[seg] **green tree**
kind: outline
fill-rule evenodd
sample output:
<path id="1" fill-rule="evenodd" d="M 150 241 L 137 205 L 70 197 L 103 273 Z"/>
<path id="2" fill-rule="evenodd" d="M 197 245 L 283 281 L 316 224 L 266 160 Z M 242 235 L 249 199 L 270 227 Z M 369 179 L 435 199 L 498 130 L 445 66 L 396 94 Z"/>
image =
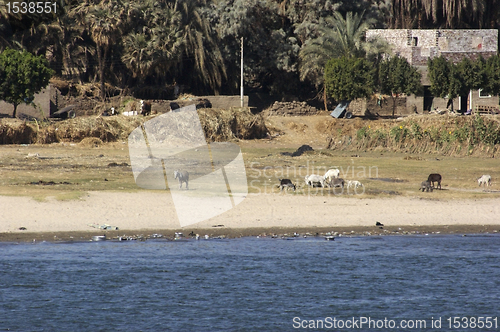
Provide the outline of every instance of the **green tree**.
<path id="1" fill-rule="evenodd" d="M 21 52 L 8 48 L 0 54 L 0 99 L 14 105 L 13 117 L 16 117 L 17 106 L 22 103 L 30 104 L 35 94 L 39 92 L 48 85 L 50 78 L 54 72 L 48 66 L 47 62 L 44 58 L 35 56 L 26 51 Z"/>
<path id="2" fill-rule="evenodd" d="M 339 12 L 335 12 L 333 16 L 324 19 L 317 38 L 308 40 L 303 46 L 299 53 L 300 61 L 300 77 L 302 80 L 309 79 L 317 88 L 322 85 L 324 76 L 324 69 L 327 61 L 332 58 L 347 57 L 366 57 L 374 58 L 379 54 L 391 52 L 388 44 L 376 38 L 369 40 L 365 40 L 365 32 L 374 22 L 371 20 L 364 20 L 364 14 L 354 14 L 350 12 L 347 13 L 345 19 Z M 327 94 L 324 90 L 324 101 L 326 110 L 326 104 Z"/>
<path id="3" fill-rule="evenodd" d="M 397 56 L 395 56 L 381 62 L 379 68 L 379 81 L 380 91 L 391 96 L 393 103 L 393 107 L 392 116 L 394 117 L 396 105 L 396 98 L 403 93 L 408 95 L 411 94 L 418 94 L 423 91 L 423 87 L 421 83 L 421 75 L 415 67 L 411 66 L 405 58 Z"/>
<path id="4" fill-rule="evenodd" d="M 390 0 L 390 15 L 387 15 L 388 27 L 393 28 L 450 28 L 454 29 L 461 28 L 489 28 L 493 26 L 494 21 L 498 21 L 499 7 L 495 0 Z"/>
<path id="5" fill-rule="evenodd" d="M 456 65 L 441 56 L 439 57 L 428 60 L 428 76 L 431 82 L 430 90 L 435 96 L 448 99 L 448 105 L 451 105 L 451 109 L 453 110 L 453 100 L 460 95 L 460 93 L 463 89 L 463 82 L 460 73 Z"/>
<path id="6" fill-rule="evenodd" d="M 370 96 L 373 92 L 374 88 L 374 69 L 372 63 L 363 58 L 358 58 L 343 56 L 344 57 L 330 59 L 327 63 L 325 69 L 325 87 L 327 96 L 332 98 L 339 102 L 344 100 L 349 101 L 358 98 L 362 98 Z"/>
<path id="7" fill-rule="evenodd" d="M 486 82 L 484 86 L 485 92 L 495 95 L 500 95 L 500 56 L 494 55 L 487 59 L 485 64 Z"/>
<path id="8" fill-rule="evenodd" d="M 142 16 L 143 24 L 138 25 L 140 32 L 130 32 L 123 40 L 123 53 L 121 59 L 127 67 L 132 73 L 134 78 L 138 78 L 139 84 L 142 86 L 146 79 L 151 76 L 162 77 L 169 73 L 172 67 L 179 63 L 183 44 L 182 32 L 180 29 L 180 13 L 174 10 L 172 5 L 165 4 L 161 6 L 158 2 L 146 1 L 140 9 Z"/>
<path id="9" fill-rule="evenodd" d="M 114 4 L 110 1 L 109 3 L 96 5 L 90 10 L 86 20 L 89 26 L 90 34 L 96 45 L 96 49 L 98 57 L 101 99 L 104 99 L 106 94 L 105 87 L 105 80 L 104 76 L 105 64 L 110 46 L 113 40 L 119 36 L 121 21 L 118 10 L 119 3 Z"/>
<path id="10" fill-rule="evenodd" d="M 481 57 L 475 61 L 471 61 L 471 60 L 467 58 L 463 58 L 457 65 L 457 69 L 462 83 L 460 87 L 459 95 L 463 96 L 468 94 L 470 90 L 476 90 L 484 87 L 486 83 L 487 79 L 485 69 L 485 60 Z"/>
<path id="11" fill-rule="evenodd" d="M 300 75 L 302 80 L 308 78 L 317 86 L 321 86 L 324 75 L 323 71 L 328 60 L 332 58 L 347 57 L 362 57 L 366 54 L 363 45 L 365 33 L 370 26 L 371 22 L 367 22 L 363 20 L 363 14 L 359 15 L 351 12 L 347 14 L 345 19 L 339 12 L 335 12 L 334 15 L 323 19 L 319 31 L 319 37 L 306 41 L 299 53 L 300 61 Z"/>
<path id="12" fill-rule="evenodd" d="M 207 5 L 205 0 L 200 0 L 182 1 L 176 0 L 174 10 L 180 12 L 180 24 L 181 34 L 184 41 L 183 48 L 183 57 L 180 58 L 179 69 L 188 64 L 190 71 L 185 70 L 187 73 L 186 78 L 194 78 L 199 82 L 209 87 L 217 94 L 219 94 L 222 81 L 226 76 L 226 67 L 219 47 L 220 43 L 218 36 L 212 29 L 210 22 L 203 12 L 203 8 Z"/>
<path id="13" fill-rule="evenodd" d="M 291 29 L 287 29 L 286 19 L 278 14 L 279 10 L 278 6 L 271 1 L 251 0 L 218 0 L 208 16 L 211 17 L 211 23 L 221 39 L 220 46 L 227 70 L 226 90 L 237 92 L 240 84 L 240 59 L 241 37 L 244 37 L 244 82 L 247 87 L 277 94 L 282 93 L 293 93 L 298 82 L 297 57 L 299 47 Z"/>

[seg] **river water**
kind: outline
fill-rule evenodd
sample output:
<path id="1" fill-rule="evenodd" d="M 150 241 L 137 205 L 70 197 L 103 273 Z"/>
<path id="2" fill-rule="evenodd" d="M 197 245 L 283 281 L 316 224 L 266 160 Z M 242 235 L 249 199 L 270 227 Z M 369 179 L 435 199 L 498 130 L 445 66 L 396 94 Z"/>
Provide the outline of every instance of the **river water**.
<path id="1" fill-rule="evenodd" d="M 419 235 L 404 236 L 341 237 L 329 242 L 321 238 L 297 238 L 289 239 L 252 238 L 173 241 L 159 240 L 114 242 L 110 241 L 75 243 L 0 244 L 0 330 L 19 331 L 288 331 L 319 328 L 334 330 L 387 331 L 500 331 L 500 236 Z"/>

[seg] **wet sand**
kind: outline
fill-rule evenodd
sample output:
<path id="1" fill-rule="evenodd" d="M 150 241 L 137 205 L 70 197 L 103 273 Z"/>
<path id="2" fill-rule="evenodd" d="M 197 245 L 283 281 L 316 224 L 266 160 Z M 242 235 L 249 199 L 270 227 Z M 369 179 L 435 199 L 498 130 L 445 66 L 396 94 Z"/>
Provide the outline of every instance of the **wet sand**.
<path id="1" fill-rule="evenodd" d="M 302 236 L 307 233 L 311 236 L 333 233 L 352 235 L 450 233 L 464 234 L 479 233 L 495 233 L 500 231 L 500 199 L 460 200 L 446 201 L 404 197 L 363 199 L 332 196 L 308 196 L 281 194 L 251 194 L 241 203 L 232 209 L 215 217 L 196 224 L 180 227 L 170 194 L 154 192 L 127 193 L 119 192 L 90 192 L 80 200 L 62 201 L 51 199 L 41 202 L 25 197 L 0 196 L 2 211 L 0 218 L 0 241 L 88 241 L 94 235 L 107 235 L 108 239 L 125 235 L 144 239 L 153 234 L 160 234 L 171 239 L 175 232 L 182 232 L 186 235 L 191 234 L 232 237 L 266 235 L 288 236 L 296 232 Z M 105 230 L 98 227 L 106 225 L 115 226 L 119 230 Z M 376 226 L 377 221 L 384 226 Z"/>

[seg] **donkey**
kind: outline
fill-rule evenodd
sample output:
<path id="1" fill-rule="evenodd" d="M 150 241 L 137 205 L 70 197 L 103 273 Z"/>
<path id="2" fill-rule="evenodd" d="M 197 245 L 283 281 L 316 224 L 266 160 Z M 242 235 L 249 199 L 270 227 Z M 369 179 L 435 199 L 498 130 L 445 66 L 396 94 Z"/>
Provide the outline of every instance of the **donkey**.
<path id="1" fill-rule="evenodd" d="M 175 170 L 174 173 L 174 179 L 178 179 L 179 183 L 179 188 L 182 188 L 182 182 L 185 182 L 186 186 L 186 189 L 188 189 L 189 174 L 187 171 L 183 171 Z"/>
<path id="2" fill-rule="evenodd" d="M 433 188 L 434 186 L 434 182 L 437 182 L 436 190 L 438 185 L 440 190 L 441 188 L 441 182 L 442 178 L 440 174 L 434 173 L 433 173 L 428 176 L 428 180 L 431 184 Z"/>

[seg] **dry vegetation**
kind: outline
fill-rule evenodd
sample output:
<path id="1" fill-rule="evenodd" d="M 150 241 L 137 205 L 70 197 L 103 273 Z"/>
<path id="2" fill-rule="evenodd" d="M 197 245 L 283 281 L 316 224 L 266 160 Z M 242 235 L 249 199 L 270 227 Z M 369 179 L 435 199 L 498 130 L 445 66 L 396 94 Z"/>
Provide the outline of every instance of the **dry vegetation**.
<path id="1" fill-rule="evenodd" d="M 499 152 L 500 142 L 500 119 L 496 116 L 465 116 L 419 115 L 397 120 L 362 121 L 359 117 L 353 121 L 342 119 L 337 119 L 324 123 L 319 123 L 316 129 L 329 135 L 327 148 L 336 150 L 363 151 L 387 151 L 411 153 L 437 153 L 452 156 L 474 155 L 492 157 Z"/>
<path id="2" fill-rule="evenodd" d="M 468 121 L 474 121 L 473 117 L 449 117 L 409 118 L 402 121 L 390 120 L 334 119 L 328 116 L 280 117 L 262 118 L 244 110 L 223 111 L 215 110 L 199 110 L 201 122 L 210 141 L 220 141 L 244 138 L 238 142 L 244 155 L 250 192 L 278 192 L 278 178 L 290 178 L 299 188 L 293 195 L 321 195 L 334 197 L 341 194 L 339 190 L 306 187 L 303 176 L 314 173 L 322 175 L 330 167 L 338 167 L 346 180 L 360 180 L 364 185 L 363 189 L 344 191 L 342 195 L 359 198 L 405 196 L 427 199 L 451 199 L 500 197 L 497 181 L 500 177 L 497 145 L 474 144 L 471 154 L 461 154 L 444 144 L 430 143 L 410 136 L 396 143 L 390 131 L 403 133 L 406 127 L 408 136 L 413 135 L 414 123 L 418 124 L 423 132 L 432 132 L 433 127 L 452 136 L 455 131 L 467 128 Z M 0 195 L 27 195 L 41 199 L 51 196 L 61 199 L 76 198 L 91 190 L 121 190 L 130 191 L 143 190 L 136 186 L 132 174 L 126 141 L 128 133 L 150 117 L 97 117 L 93 116 L 51 123 L 30 123 L 1 119 L 0 136 L 3 142 L 15 142 L 22 145 L 1 145 L 0 163 L 3 172 L 0 181 Z M 431 173 L 440 173 L 443 177 L 443 189 L 428 193 L 419 192 L 419 184 Z M 483 174 L 490 174 L 494 180 L 491 188 L 479 188 L 475 179 Z M 310 144 L 315 149 L 295 158 L 281 152 L 293 152 L 303 144 Z M 376 131 L 388 133 L 384 144 L 375 145 L 373 135 Z M 244 139 L 265 135 L 267 131 L 280 134 L 268 139 Z M 498 123 L 496 118 L 484 118 L 486 129 L 492 123 Z M 458 144 L 458 139 L 446 143 L 450 146 L 469 146 Z M 336 142 L 327 149 L 327 142 Z"/>
<path id="3" fill-rule="evenodd" d="M 114 142 L 126 140 L 129 134 L 138 126 L 157 115 L 143 117 L 139 116 L 130 117 L 122 116 L 113 116 L 109 117 L 97 116 L 86 116 L 60 121 L 27 122 L 15 119 L 0 119 L 0 144 L 48 144 L 62 142 L 79 142 L 86 138 L 97 138 L 104 142 Z M 267 130 L 262 117 L 258 115 L 253 115 L 247 108 L 239 109 L 228 110 L 212 109 L 202 109 L 198 111 L 201 123 L 208 141 L 225 141 L 235 139 L 248 139 L 265 137 Z"/>

